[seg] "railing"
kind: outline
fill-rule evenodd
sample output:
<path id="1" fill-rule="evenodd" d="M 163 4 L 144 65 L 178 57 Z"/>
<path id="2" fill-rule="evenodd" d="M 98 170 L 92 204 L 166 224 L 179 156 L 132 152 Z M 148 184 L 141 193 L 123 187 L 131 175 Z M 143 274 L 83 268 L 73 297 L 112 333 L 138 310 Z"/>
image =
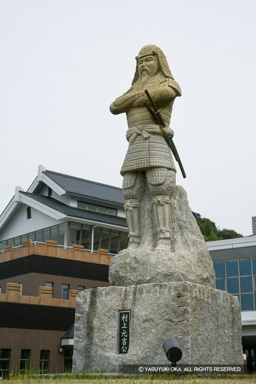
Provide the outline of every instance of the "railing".
<path id="1" fill-rule="evenodd" d="M 57 244 L 56 247 L 63 249 L 75 249 L 73 248 L 77 245 L 74 244 L 74 246 L 70 246 L 59 244 Z M 97 254 L 100 252 L 97 250 L 95 250 L 84 248 L 81 247 L 80 250 L 89 253 L 93 253 Z M 44 242 L 38 241 L 32 241 L 31 240 L 30 245 L 47 245 L 47 242 L 49 241 Z M 23 244 L 15 246 L 12 247 L 12 250 L 16 250 L 20 248 L 24 247 L 24 242 Z M 0 250 L 0 254 L 6 252 L 6 248 L 7 248 L 13 245 L 14 244 L 8 244 L 10 245 L 6 245 L 5 248 Z M 115 253 L 108 252 L 108 255 L 113 256 L 114 256 L 117 254 Z M 29 241 L 28 239 L 27 241 Z"/>
<path id="2" fill-rule="evenodd" d="M 69 246 L 60 244 L 57 244 L 58 249 L 59 248 L 66 249 L 71 249 L 75 248 L 73 246 Z M 48 244 L 45 242 L 37 241 L 33 241 L 32 240 L 31 245 L 44 245 Z M 91 253 L 98 253 L 98 250 L 94 250 L 85 248 L 83 248 L 83 251 Z M 5 252 L 7 247 L 8 247 L 13 244 L 9 244 L 4 246 L 4 249 L 0 249 L 0 254 Z M 22 243 L 21 245 L 13 246 L 14 251 L 15 250 L 20 248 L 24 246 L 23 245 Z M 111 252 L 107 253 L 111 256 L 115 256 L 117 254 L 115 253 L 109 253 Z"/>

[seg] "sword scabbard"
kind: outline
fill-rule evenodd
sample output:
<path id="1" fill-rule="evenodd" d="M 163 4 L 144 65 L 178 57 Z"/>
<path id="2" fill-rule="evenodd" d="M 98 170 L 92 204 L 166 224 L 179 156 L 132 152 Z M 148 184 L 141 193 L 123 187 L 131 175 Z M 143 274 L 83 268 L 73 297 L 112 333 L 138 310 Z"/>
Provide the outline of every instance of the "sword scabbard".
<path id="1" fill-rule="evenodd" d="M 172 138 L 167 135 L 164 129 L 166 125 L 160 111 L 157 107 L 150 95 L 147 89 L 145 92 L 153 108 L 152 110 L 145 102 L 144 104 L 150 113 L 154 121 L 157 125 L 159 125 L 160 130 L 166 142 L 174 156 L 176 161 L 178 162 L 183 178 L 186 178 L 186 174 L 177 150 Z"/>

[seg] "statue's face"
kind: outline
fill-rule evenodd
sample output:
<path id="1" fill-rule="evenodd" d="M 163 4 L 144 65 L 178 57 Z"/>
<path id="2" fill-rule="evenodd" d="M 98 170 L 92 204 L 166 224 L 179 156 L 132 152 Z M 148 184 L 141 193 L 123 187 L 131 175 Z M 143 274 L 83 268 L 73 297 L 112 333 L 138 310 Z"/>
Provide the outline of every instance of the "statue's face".
<path id="1" fill-rule="evenodd" d="M 148 56 L 144 56 L 138 59 L 137 63 L 138 67 L 138 70 L 140 78 L 142 78 L 146 76 L 153 76 L 158 70 L 158 65 L 157 56 L 155 55 L 146 55 Z"/>

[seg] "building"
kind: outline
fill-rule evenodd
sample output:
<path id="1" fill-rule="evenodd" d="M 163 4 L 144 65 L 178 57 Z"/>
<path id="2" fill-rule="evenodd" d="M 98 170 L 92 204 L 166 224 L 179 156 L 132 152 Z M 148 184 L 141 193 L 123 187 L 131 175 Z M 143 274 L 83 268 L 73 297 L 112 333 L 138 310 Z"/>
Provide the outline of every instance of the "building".
<path id="1" fill-rule="evenodd" d="M 209 242 L 207 243 L 210 254 L 214 263 L 216 278 L 216 288 L 227 291 L 233 295 L 237 296 L 240 302 L 241 307 L 242 327 L 242 341 L 244 352 L 247 356 L 248 366 L 249 371 L 256 372 L 256 235 L 254 231 L 254 235 L 241 238 Z"/>
<path id="2" fill-rule="evenodd" d="M 113 255 L 127 246 L 127 230 L 121 189 L 49 171 L 39 166 L 38 175 L 26 193 L 17 187 L 14 196 L 0 217 L 0 371 L 6 378 L 10 372 L 18 373 L 30 368 L 35 372 L 61 372 L 71 370 L 73 335 L 73 326 L 75 310 L 75 297 L 83 289 L 108 285 L 108 267 Z"/>
<path id="3" fill-rule="evenodd" d="M 107 249 L 114 254 L 127 246 L 127 231 L 124 207 L 124 201 L 121 189 L 114 187 L 46 170 L 43 166 L 39 166 L 38 175 L 26 193 L 18 186 L 14 196 L 0 217 L 0 246 L 3 250 L 6 245 L 20 246 L 22 242 L 30 239 L 37 242 L 43 242 L 47 240 L 55 240 L 66 248 L 75 244 L 83 245 L 86 250 L 93 252 L 99 249 Z"/>

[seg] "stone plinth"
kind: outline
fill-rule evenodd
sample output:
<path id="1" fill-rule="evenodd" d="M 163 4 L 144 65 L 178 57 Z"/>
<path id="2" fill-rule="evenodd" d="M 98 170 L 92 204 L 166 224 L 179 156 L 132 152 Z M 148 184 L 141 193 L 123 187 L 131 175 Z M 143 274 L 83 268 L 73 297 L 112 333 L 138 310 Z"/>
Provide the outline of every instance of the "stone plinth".
<path id="1" fill-rule="evenodd" d="M 123 287 L 115 286 L 91 289 L 81 292 L 77 298 L 75 329 L 75 337 L 73 363 L 73 372 L 78 373 L 89 371 L 100 370 L 106 372 L 118 372 L 121 364 L 164 364 L 168 363 L 162 347 L 164 340 L 168 338 L 177 338 L 184 355 L 178 364 L 243 364 L 241 340 L 241 318 L 239 300 L 226 292 L 201 285 L 185 282 L 174 282 L 172 283 L 153 283 Z M 130 337 L 130 346 L 127 354 L 118 354 L 118 314 L 120 310 L 131 310 Z"/>

